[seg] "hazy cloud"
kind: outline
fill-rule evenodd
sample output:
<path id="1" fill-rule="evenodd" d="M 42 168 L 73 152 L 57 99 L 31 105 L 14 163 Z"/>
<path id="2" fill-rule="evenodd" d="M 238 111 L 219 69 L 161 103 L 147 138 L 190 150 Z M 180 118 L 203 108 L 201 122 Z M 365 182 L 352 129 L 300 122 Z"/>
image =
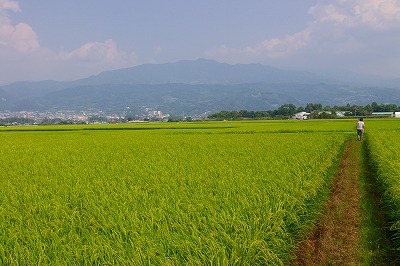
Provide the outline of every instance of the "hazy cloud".
<path id="1" fill-rule="evenodd" d="M 153 46 L 153 51 L 154 53 L 159 54 L 159 53 L 163 52 L 164 49 L 163 48 L 161 45 L 155 45 L 157 46 Z"/>
<path id="2" fill-rule="evenodd" d="M 0 12 L 6 10 L 10 10 L 16 12 L 20 11 L 20 9 L 19 5 L 16 1 L 4 0 L 0 0 Z"/>
<path id="3" fill-rule="evenodd" d="M 235 54 L 237 56 L 241 56 L 239 55 L 243 52 L 241 50 L 233 48 L 228 47 L 228 46 L 224 44 L 219 46 L 205 51 L 204 54 L 207 57 L 221 57 L 230 56 Z"/>
<path id="4" fill-rule="evenodd" d="M 276 59 L 287 57 L 293 54 L 298 50 L 308 45 L 311 39 L 311 35 L 313 34 L 313 28 L 309 27 L 300 32 L 288 35 L 283 38 L 273 38 L 265 40 L 254 46 L 250 46 L 243 48 L 232 48 L 225 44 L 205 51 L 204 56 L 208 58 L 214 58 L 228 62 L 234 63 L 235 62 L 250 62 L 254 60 L 265 58 Z"/>
<path id="5" fill-rule="evenodd" d="M 287 56 L 291 54 L 301 48 L 307 45 L 310 39 L 310 36 L 312 32 L 312 28 L 308 28 L 303 31 L 291 35 L 287 35 L 285 38 L 280 39 L 278 38 L 274 38 L 266 40 L 254 47 L 249 47 L 245 48 L 245 52 L 251 56 L 265 55 L 271 58 L 277 58 Z"/>
<path id="6" fill-rule="evenodd" d="M 64 60 L 76 60 L 83 61 L 89 63 L 99 64 L 104 64 L 117 67 L 122 67 L 131 65 L 137 62 L 136 55 L 133 53 L 128 54 L 128 53 L 118 50 L 117 45 L 111 38 L 103 42 L 90 42 L 85 44 L 79 48 L 75 50 L 67 52 L 63 51 L 57 57 L 57 59 Z"/>

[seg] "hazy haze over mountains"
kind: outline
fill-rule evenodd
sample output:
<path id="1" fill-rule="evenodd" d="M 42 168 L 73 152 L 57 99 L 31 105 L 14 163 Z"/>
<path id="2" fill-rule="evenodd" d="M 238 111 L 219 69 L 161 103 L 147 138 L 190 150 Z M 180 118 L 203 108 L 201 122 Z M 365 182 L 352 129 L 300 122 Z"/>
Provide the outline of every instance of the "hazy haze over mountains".
<path id="1" fill-rule="evenodd" d="M 330 76 L 302 71 L 284 70 L 259 64 L 237 64 L 233 65 L 210 60 L 200 59 L 192 61 L 187 60 L 166 64 L 147 64 L 134 67 L 100 73 L 99 75 L 68 82 L 47 81 L 31 82 L 17 82 L 0 87 L 0 110 L 21 110 L 44 111 L 71 110 L 100 110 L 108 112 L 123 112 L 128 106 L 131 111 L 139 114 L 146 107 L 176 115 L 184 112 L 191 115 L 196 115 L 223 110 L 263 110 L 272 109 L 282 104 L 291 103 L 298 105 L 304 105 L 309 102 L 317 102 L 326 105 L 365 104 L 375 101 L 379 102 L 400 104 L 400 81 L 342 73 Z"/>

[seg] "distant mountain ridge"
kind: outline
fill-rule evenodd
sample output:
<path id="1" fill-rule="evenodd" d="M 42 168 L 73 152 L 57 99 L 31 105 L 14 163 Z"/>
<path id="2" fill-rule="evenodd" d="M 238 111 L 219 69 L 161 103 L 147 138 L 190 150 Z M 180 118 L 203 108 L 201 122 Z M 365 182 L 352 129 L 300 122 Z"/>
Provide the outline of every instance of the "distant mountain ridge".
<path id="1" fill-rule="evenodd" d="M 110 112 L 122 112 L 128 107 L 137 113 L 142 112 L 144 108 L 151 108 L 174 114 L 184 113 L 194 115 L 223 110 L 236 110 L 240 109 L 257 110 L 263 110 L 272 109 L 284 103 L 292 103 L 298 105 L 303 105 L 309 102 L 317 102 L 325 105 L 362 104 L 367 104 L 373 101 L 400 104 L 400 80 L 382 80 L 382 86 L 361 84 L 323 76 L 303 71 L 283 70 L 259 64 L 240 64 L 232 65 L 204 59 L 188 60 L 164 64 L 148 64 L 117 70 L 103 72 L 98 75 L 74 81 L 63 82 L 53 81 L 25 82 L 17 82 L 0 87 L 0 111 L 11 110 L 31 110 L 46 111 L 69 110 L 100 110 Z M 363 80 L 361 75 L 357 80 Z"/>
<path id="2" fill-rule="evenodd" d="M 197 84 L 234 84 L 264 82 L 268 83 L 309 82 L 323 81 L 323 79 L 314 74 L 301 71 L 280 70 L 280 69 L 258 64 L 240 64 L 232 65 L 211 60 L 201 59 L 192 61 L 185 60 L 174 63 L 158 64 L 146 64 L 129 68 L 104 72 L 80 81 L 88 83 L 84 85 L 113 84 L 161 84 L 174 83 Z"/>

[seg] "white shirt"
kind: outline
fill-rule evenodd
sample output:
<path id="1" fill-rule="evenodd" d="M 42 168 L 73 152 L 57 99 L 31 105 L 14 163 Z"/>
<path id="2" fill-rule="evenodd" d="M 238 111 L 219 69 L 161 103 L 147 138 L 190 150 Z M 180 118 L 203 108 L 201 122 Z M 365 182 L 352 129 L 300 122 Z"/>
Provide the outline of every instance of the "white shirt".
<path id="1" fill-rule="evenodd" d="M 359 121 L 357 124 L 357 129 L 361 130 L 361 128 L 362 130 L 364 126 L 364 122 L 363 121 Z"/>

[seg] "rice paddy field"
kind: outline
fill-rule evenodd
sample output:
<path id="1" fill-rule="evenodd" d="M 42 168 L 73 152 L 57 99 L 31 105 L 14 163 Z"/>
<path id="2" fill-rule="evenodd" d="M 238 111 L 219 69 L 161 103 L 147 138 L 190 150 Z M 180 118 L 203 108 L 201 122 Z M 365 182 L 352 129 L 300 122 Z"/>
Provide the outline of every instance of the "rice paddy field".
<path id="1" fill-rule="evenodd" d="M 377 179 L 382 195 L 382 200 L 387 214 L 388 214 L 391 237 L 393 241 L 394 248 L 398 255 L 399 260 L 400 258 L 400 137 L 400 123 L 390 123 L 382 121 L 379 126 L 377 125 L 373 125 L 375 126 L 368 135 L 368 149 L 374 169 L 376 173 Z"/>
<path id="2" fill-rule="evenodd" d="M 162 265 L 201 264 L 226 265 L 283 264 L 291 257 L 296 243 L 314 222 L 329 191 L 330 183 L 347 141 L 356 137 L 354 120 L 323 120 L 319 121 L 253 121 L 231 122 L 165 123 L 132 125 L 0 127 L 0 264 L 103 265 Z M 399 228 L 399 146 L 400 120 L 379 120 L 366 123 L 368 141 L 373 158 L 377 163 L 386 198 L 393 203 L 393 228 Z"/>

